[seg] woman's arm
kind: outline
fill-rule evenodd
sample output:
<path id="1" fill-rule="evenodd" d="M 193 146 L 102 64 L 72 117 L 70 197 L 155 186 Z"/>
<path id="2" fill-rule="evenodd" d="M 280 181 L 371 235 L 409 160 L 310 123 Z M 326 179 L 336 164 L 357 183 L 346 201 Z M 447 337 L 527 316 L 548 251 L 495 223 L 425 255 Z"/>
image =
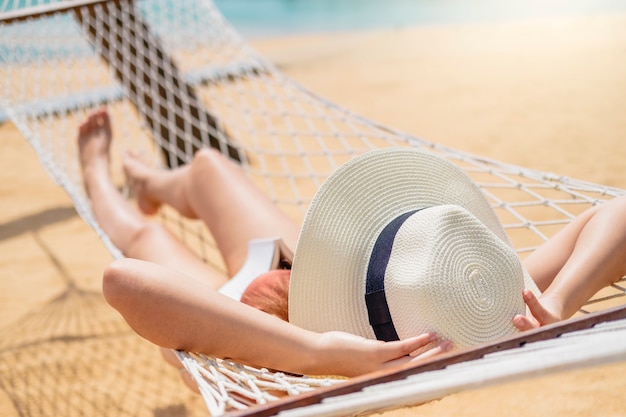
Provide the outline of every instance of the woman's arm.
<path id="1" fill-rule="evenodd" d="M 586 210 L 524 260 L 525 265 L 543 293 L 538 300 L 531 292 L 525 291 L 523 296 L 530 312 L 529 316 L 515 316 L 514 325 L 521 331 L 569 318 L 579 309 L 599 290 L 617 281 L 626 274 L 626 196 L 621 196 Z"/>
<path id="2" fill-rule="evenodd" d="M 322 335 L 299 328 L 265 313 L 221 295 L 202 282 L 177 272 L 152 263 L 130 259 L 114 261 L 105 271 L 103 279 L 103 292 L 108 302 L 121 313 L 132 328 L 140 335 L 160 346 L 209 354 L 218 357 L 228 357 L 239 362 L 297 373 L 310 374 L 328 374 L 352 376 L 375 370 L 402 361 L 414 360 L 408 354 L 433 342 L 437 338 L 431 334 L 396 342 L 386 343 L 337 332 L 326 333 Z M 443 343 L 419 357 L 430 356 L 449 349 L 449 344 Z"/>

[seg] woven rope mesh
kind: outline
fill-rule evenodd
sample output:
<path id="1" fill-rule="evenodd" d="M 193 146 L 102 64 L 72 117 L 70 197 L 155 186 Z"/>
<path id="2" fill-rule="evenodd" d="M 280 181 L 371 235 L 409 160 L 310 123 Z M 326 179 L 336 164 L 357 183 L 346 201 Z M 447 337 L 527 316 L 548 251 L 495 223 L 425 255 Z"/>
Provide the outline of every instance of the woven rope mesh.
<path id="1" fill-rule="evenodd" d="M 316 189 L 332 171 L 356 155 L 381 146 L 420 146 L 442 154 L 467 171 L 477 182 L 492 203 L 520 255 L 524 256 L 585 209 L 625 191 L 505 164 L 446 148 L 366 120 L 315 95 L 279 72 L 255 52 L 232 29 L 210 1 L 192 0 L 181 2 L 154 0 L 131 2 L 98 2 L 43 16 L 0 24 L 0 107 L 30 142 L 50 176 L 69 194 L 79 214 L 92 226 L 115 256 L 121 255 L 97 226 L 82 186 L 75 138 L 77 126 L 90 111 L 106 105 L 114 122 L 112 173 L 116 182 L 124 188 L 118 155 L 128 149 L 141 153 L 146 160 L 168 169 L 188 162 L 199 147 L 212 146 L 239 161 L 248 176 L 294 219 L 300 222 Z M 66 293 L 15 325 L 30 332 L 24 340 L 13 339 L 11 327 L 0 330 L 0 385 L 23 416 L 43 415 L 44 404 L 64 415 L 143 415 L 130 404 L 139 404 L 155 411 L 175 390 L 171 384 L 179 384 L 140 343 L 97 294 L 79 289 L 69 279 Z M 293 395 L 329 381 L 292 379 L 196 355 L 181 356 L 206 384 L 204 399 L 213 414 L 276 398 L 248 388 L 252 380 L 263 388 L 265 378 L 272 382 L 265 391 L 283 390 Z M 209 234 L 200 223 L 181 219 L 174 211 L 163 208 L 159 219 L 205 260 L 223 271 L 223 264 Z M 110 398 L 105 389 L 52 382 L 61 370 L 52 359 L 70 354 L 77 359 L 70 369 L 62 369 L 72 381 L 101 378 L 121 388 L 121 398 Z M 624 281 L 602 291 L 584 309 L 594 311 L 624 303 Z M 21 3 L 0 0 L 0 11 L 7 12 L 19 7 L 61 4 L 57 2 Z M 126 362 L 146 361 L 139 376 L 125 373 Z M 112 367 L 104 370 L 90 364 L 90 355 L 105 356 Z M 198 412 L 194 404 L 185 413 Z"/>

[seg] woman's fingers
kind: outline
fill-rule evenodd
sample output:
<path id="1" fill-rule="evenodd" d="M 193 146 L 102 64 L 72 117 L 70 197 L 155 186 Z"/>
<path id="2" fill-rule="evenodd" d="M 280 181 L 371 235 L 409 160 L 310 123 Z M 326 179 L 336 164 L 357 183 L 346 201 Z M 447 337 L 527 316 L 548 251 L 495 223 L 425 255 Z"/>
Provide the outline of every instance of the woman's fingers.
<path id="1" fill-rule="evenodd" d="M 359 375 L 376 370 L 417 360 L 422 360 L 450 350 L 453 344 L 447 342 L 441 342 L 436 334 L 428 333 L 402 340 L 387 342 L 369 339 L 338 331 L 323 333 L 319 339 L 319 345 L 316 357 L 324 359 L 314 373 L 353 376 Z M 410 355 L 419 350 L 419 355 Z"/>
<path id="2" fill-rule="evenodd" d="M 426 351 L 416 356 L 411 359 L 412 362 L 427 359 L 440 354 L 448 352 L 453 349 L 454 346 L 452 342 L 448 341 L 443 341 L 438 345 L 433 348 Z"/>
<path id="3" fill-rule="evenodd" d="M 532 292 L 528 290 L 523 290 L 523 299 L 527 306 L 530 313 L 529 317 L 521 315 L 516 315 L 513 320 L 513 324 L 518 330 L 523 331 L 529 330 L 558 321 L 558 318 L 554 316 L 551 311 L 546 308 Z"/>
<path id="4" fill-rule="evenodd" d="M 521 315 L 516 315 L 513 320 L 513 323 L 516 328 L 520 331 L 524 331 L 531 330 L 535 328 L 539 327 L 539 324 L 525 316 Z"/>
<path id="5" fill-rule="evenodd" d="M 428 333 L 422 335 L 395 342 L 388 342 L 383 346 L 390 351 L 386 353 L 391 355 L 388 359 L 384 361 L 384 366 L 392 366 L 409 362 L 421 361 L 452 350 L 453 346 L 452 342 L 446 341 L 441 341 L 436 334 Z M 409 355 L 418 350 L 423 351 L 416 355 Z M 427 351 L 423 349 L 428 348 Z"/>
<path id="6" fill-rule="evenodd" d="M 523 290 L 523 296 L 524 300 L 530 311 L 532 315 L 537 321 L 539 326 L 553 323 L 559 320 L 555 315 L 542 304 L 532 292 L 528 290 Z"/>

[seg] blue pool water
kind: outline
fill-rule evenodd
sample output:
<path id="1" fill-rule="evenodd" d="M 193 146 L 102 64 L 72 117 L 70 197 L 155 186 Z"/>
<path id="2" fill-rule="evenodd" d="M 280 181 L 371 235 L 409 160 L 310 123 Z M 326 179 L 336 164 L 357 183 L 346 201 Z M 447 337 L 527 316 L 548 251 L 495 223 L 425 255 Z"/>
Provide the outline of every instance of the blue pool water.
<path id="1" fill-rule="evenodd" d="M 429 24 L 444 24 L 521 19 L 537 17 L 600 14 L 598 13 L 626 13 L 626 0 L 215 0 L 216 5 L 230 22 L 247 37 L 261 37 L 296 33 L 395 28 Z"/>

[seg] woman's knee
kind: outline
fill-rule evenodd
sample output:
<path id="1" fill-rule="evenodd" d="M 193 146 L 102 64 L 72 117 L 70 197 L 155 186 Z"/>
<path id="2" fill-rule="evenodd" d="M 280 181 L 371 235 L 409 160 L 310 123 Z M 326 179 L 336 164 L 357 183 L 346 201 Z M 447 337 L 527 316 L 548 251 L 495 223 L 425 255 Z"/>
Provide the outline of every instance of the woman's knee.
<path id="1" fill-rule="evenodd" d="M 125 318 L 137 311 L 138 303 L 144 296 L 146 289 L 150 287 L 153 280 L 154 270 L 154 263 L 130 258 L 123 258 L 114 261 L 105 268 L 102 279 L 102 289 L 105 300 L 114 308 L 120 312 Z"/>
<path id="2" fill-rule="evenodd" d="M 123 309 L 124 305 L 133 286 L 133 266 L 134 260 L 126 258 L 113 261 L 104 271 L 102 279 L 102 288 L 104 297 L 109 304 L 118 310 Z"/>
<path id="3" fill-rule="evenodd" d="M 191 164 L 190 175 L 190 186 L 196 190 L 210 188 L 217 184 L 212 184 L 211 181 L 221 182 L 226 178 L 231 178 L 233 168 L 236 167 L 229 159 L 214 148 L 203 148 L 196 153 Z"/>
<path id="4" fill-rule="evenodd" d="M 221 181 L 222 176 L 220 174 L 224 167 L 226 160 L 218 151 L 212 148 L 203 148 L 196 152 L 192 161 L 189 166 L 189 170 L 185 180 L 181 185 L 181 198 L 185 198 L 185 204 L 189 213 L 183 213 L 189 217 L 198 217 L 197 210 L 203 210 L 199 207 L 195 207 L 193 201 L 195 201 L 208 190 L 213 190 L 215 183 L 212 181 Z"/>
<path id="5" fill-rule="evenodd" d="M 225 161 L 224 156 L 217 150 L 213 148 L 202 148 L 196 152 L 192 161 L 191 166 L 193 176 L 199 173 L 205 174 L 213 170 L 219 169 L 219 168 Z"/>

